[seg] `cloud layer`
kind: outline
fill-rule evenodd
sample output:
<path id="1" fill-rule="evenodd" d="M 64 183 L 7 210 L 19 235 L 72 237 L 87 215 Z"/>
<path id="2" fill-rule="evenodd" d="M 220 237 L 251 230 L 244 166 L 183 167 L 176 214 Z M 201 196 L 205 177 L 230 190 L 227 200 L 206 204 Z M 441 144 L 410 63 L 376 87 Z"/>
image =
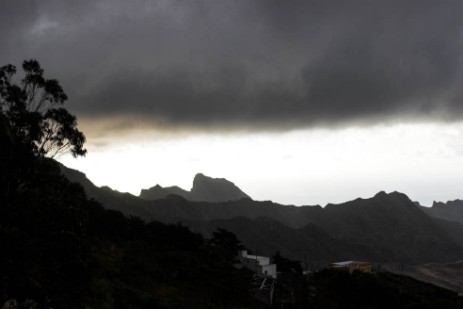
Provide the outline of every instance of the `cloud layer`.
<path id="1" fill-rule="evenodd" d="M 165 0 L 113 1 L 4 0 L 0 2 L 0 34 L 2 39 L 1 62 L 18 64 L 24 59 L 37 58 L 50 76 L 60 80 L 71 98 L 68 107 L 82 117 L 104 117 L 128 115 L 142 117 L 149 121 L 179 126 L 232 126 L 301 127 L 322 124 L 336 124 L 354 121 L 373 122 L 392 119 L 411 120 L 461 120 L 463 116 L 463 62 L 463 2 L 456 0 L 373 1 L 369 0 L 352 1 L 204 0 L 193 1 Z"/>

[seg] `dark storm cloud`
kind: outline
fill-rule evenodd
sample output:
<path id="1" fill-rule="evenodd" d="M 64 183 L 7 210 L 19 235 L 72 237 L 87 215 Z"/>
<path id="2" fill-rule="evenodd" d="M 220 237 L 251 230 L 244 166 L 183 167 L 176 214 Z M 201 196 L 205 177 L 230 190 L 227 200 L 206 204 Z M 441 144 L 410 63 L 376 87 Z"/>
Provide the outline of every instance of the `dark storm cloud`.
<path id="1" fill-rule="evenodd" d="M 3 43 L 0 52 L 1 60 L 18 63 L 24 58 L 36 57 L 49 75 L 59 79 L 72 99 L 68 106 L 80 116 L 118 116 L 129 114 L 178 125 L 248 125 L 308 126 L 320 123 L 333 123 L 390 119 L 463 119 L 462 98 L 463 2 L 447 0 L 441 1 L 278 1 L 274 0 L 196 1 L 165 0 L 161 1 L 7 1 L 0 2 L 0 31 Z"/>

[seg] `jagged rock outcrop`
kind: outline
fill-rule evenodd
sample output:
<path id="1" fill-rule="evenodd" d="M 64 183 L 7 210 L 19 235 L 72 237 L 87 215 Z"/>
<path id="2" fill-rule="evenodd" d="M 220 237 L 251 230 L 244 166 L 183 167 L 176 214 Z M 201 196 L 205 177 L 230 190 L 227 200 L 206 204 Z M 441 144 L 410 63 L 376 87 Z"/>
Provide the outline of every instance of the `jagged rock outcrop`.
<path id="1" fill-rule="evenodd" d="M 193 201 L 216 202 L 236 201 L 245 198 L 250 199 L 250 197 L 235 185 L 231 182 L 223 178 L 212 178 L 199 173 L 194 177 L 192 190 L 190 191 L 185 190 L 175 186 L 163 188 L 159 184 L 149 189 L 145 189 L 141 190 L 140 197 L 146 200 L 156 200 L 163 199 L 172 194 L 180 196 L 188 200 Z"/>
<path id="2" fill-rule="evenodd" d="M 239 200 L 243 198 L 251 198 L 241 190 L 233 183 L 223 178 L 211 178 L 200 173 L 195 176 L 193 183 L 193 186 L 190 192 L 190 200 L 195 201 L 220 202 L 230 201 L 234 201 Z"/>

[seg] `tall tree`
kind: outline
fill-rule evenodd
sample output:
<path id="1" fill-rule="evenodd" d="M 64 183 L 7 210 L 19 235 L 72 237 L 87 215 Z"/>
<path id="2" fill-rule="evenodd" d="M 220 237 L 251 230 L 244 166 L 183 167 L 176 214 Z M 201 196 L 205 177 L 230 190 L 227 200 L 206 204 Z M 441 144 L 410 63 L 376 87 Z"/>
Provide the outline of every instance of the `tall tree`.
<path id="1" fill-rule="evenodd" d="M 69 152 L 74 156 L 83 156 L 87 153 L 84 147 L 85 137 L 77 128 L 76 117 L 62 107 L 68 98 L 59 83 L 56 79 L 47 79 L 43 76 L 44 72 L 37 60 L 32 59 L 23 62 L 24 77 L 17 83 L 13 82 L 17 71 L 15 66 L 10 64 L 0 68 L 0 117 L 3 123 L 2 129 L 7 131 L 5 135 L 9 137 L 13 143 L 20 143 L 30 148 L 35 156 L 42 157 L 53 157 L 60 153 Z"/>
<path id="2" fill-rule="evenodd" d="M 76 117 L 68 112 L 63 106 L 68 97 L 64 92 L 58 81 L 54 79 L 46 79 L 43 74 L 43 70 L 37 60 L 26 60 L 22 66 L 24 73 L 23 79 L 16 78 L 16 67 L 10 64 L 0 67 L 0 200 L 2 205 L 11 206 L 18 190 L 29 185 L 32 180 L 37 165 L 33 162 L 45 157 L 53 157 L 60 153 L 70 152 L 74 157 L 86 155 L 86 151 L 84 147 L 85 137 L 77 128 Z"/>

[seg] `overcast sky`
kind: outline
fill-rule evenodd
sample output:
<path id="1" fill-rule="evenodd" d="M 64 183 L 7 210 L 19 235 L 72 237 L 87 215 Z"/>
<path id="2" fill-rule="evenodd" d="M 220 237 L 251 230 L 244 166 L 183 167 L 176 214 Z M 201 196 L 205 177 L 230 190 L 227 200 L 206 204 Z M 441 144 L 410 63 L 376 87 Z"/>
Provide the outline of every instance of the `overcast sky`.
<path id="1" fill-rule="evenodd" d="M 313 204 L 371 195 L 378 189 L 403 190 L 417 200 L 429 203 L 434 199 L 463 198 L 463 128 L 463 2 L 459 0 L 363 1 L 221 0 L 95 0 L 68 1 L 58 0 L 0 0 L 0 65 L 11 63 L 19 66 L 24 59 L 37 58 L 48 76 L 59 80 L 70 98 L 66 106 L 79 117 L 82 129 L 88 138 L 89 157 L 75 161 L 63 159 L 66 163 L 84 171 L 100 185 L 107 184 L 119 190 L 136 192 L 135 183 L 140 186 L 183 184 L 188 189 L 195 172 L 209 172 L 213 176 L 230 178 L 251 195 L 284 203 Z M 108 170 L 124 170 L 120 177 L 110 176 Z M 263 161 L 269 161 L 266 167 L 257 168 Z"/>

